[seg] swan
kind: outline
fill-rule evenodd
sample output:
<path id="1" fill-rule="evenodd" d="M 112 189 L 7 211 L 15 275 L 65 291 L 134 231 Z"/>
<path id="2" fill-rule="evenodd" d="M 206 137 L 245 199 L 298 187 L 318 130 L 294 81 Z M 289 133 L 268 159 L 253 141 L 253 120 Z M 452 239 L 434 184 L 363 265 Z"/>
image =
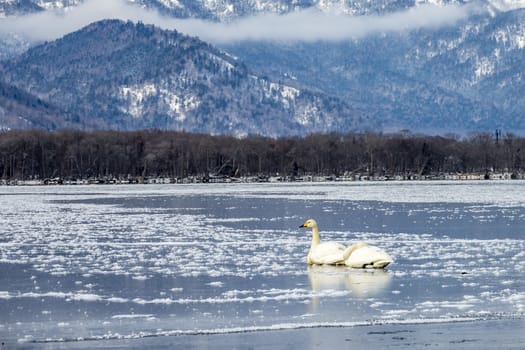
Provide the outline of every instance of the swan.
<path id="1" fill-rule="evenodd" d="M 302 224 L 300 228 L 312 228 L 312 239 L 310 248 L 307 257 L 307 263 L 310 265 L 344 265 L 355 268 L 384 268 L 393 261 L 391 257 L 381 248 L 375 246 L 369 245 L 365 242 L 359 242 L 347 247 L 335 242 L 325 242 L 321 243 L 317 223 L 314 219 L 309 219 Z"/>
<path id="2" fill-rule="evenodd" d="M 321 243 L 317 224 L 315 220 L 311 219 L 304 222 L 299 228 L 312 228 L 312 239 L 310 248 L 307 257 L 307 264 L 312 265 L 317 264 L 321 265 L 326 264 L 344 264 L 344 255 L 346 248 L 341 244 L 334 242 L 325 242 Z"/>

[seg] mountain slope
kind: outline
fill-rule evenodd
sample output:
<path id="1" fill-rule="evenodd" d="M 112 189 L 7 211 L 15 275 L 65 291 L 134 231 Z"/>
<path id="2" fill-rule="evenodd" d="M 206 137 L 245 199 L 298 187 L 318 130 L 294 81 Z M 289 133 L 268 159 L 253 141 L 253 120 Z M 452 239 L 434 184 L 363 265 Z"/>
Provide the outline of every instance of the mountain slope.
<path id="1" fill-rule="evenodd" d="M 365 105 L 381 130 L 391 130 L 408 129 L 425 132 L 463 132 L 485 130 L 490 130 L 501 123 L 500 115 L 494 106 L 481 104 L 477 101 L 458 92 L 438 85 L 432 80 L 421 79 L 417 74 L 411 75 L 399 68 L 392 67 L 390 60 L 399 57 L 403 57 L 403 53 L 395 54 L 383 46 L 387 41 L 391 48 L 397 47 L 395 38 L 369 39 L 365 42 L 300 44 L 288 45 L 253 43 L 224 47 L 261 73 L 275 78 L 279 77 L 285 81 L 290 78 L 306 86 L 314 86 L 328 94 L 344 99 L 351 98 L 355 104 Z M 373 52 L 383 52 L 385 55 L 374 55 Z"/>
<path id="2" fill-rule="evenodd" d="M 365 113 L 357 111 L 337 99 L 295 87 L 279 84 L 256 76 L 237 60 L 201 41 L 172 31 L 164 31 L 154 27 L 107 19 L 88 26 L 59 40 L 36 47 L 14 60 L 6 62 L 1 72 L 7 82 L 71 113 L 89 118 L 93 124 L 103 125 L 115 129 L 129 130 L 141 128 L 153 128 L 183 130 L 208 133 L 257 134 L 277 136 L 287 134 L 299 134 L 337 130 L 367 129 L 373 126 Z"/>
<path id="3" fill-rule="evenodd" d="M 0 81 L 0 130 L 17 129 L 37 129 L 54 130 L 58 128 L 72 128 L 83 129 L 87 127 L 92 127 L 87 120 L 88 125 L 84 125 L 76 116 L 66 113 L 58 108 L 45 102 L 38 98 L 15 87 Z"/>
<path id="4" fill-rule="evenodd" d="M 262 74 L 285 80 L 293 77 L 294 81 L 305 85 L 314 86 L 327 93 L 344 99 L 349 97 L 370 107 L 370 111 L 385 129 L 401 126 L 414 130 L 463 131 L 489 131 L 497 128 L 517 132 L 525 132 L 525 96 L 521 92 L 525 90 L 525 8 L 511 11 L 483 12 L 464 21 L 455 27 L 378 35 L 371 35 L 363 39 L 345 42 L 305 43 L 286 44 L 253 42 L 223 45 L 224 49 L 234 54 Z"/>

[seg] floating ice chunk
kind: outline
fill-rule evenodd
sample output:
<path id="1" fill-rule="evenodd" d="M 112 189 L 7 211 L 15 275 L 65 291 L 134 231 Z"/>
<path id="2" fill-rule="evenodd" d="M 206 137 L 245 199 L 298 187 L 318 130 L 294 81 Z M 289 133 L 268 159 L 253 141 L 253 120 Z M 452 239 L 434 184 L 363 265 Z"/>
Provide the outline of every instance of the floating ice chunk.
<path id="1" fill-rule="evenodd" d="M 138 276 L 133 276 L 132 279 L 136 280 L 143 281 L 148 279 L 148 276 L 142 275 L 136 275 Z"/>
<path id="2" fill-rule="evenodd" d="M 207 285 L 215 287 L 222 287 L 224 284 L 224 282 L 220 281 L 216 281 L 208 283 L 207 284 Z"/>
<path id="3" fill-rule="evenodd" d="M 144 318 L 148 318 L 155 317 L 151 314 L 117 314 L 110 317 L 113 319 L 127 319 Z"/>

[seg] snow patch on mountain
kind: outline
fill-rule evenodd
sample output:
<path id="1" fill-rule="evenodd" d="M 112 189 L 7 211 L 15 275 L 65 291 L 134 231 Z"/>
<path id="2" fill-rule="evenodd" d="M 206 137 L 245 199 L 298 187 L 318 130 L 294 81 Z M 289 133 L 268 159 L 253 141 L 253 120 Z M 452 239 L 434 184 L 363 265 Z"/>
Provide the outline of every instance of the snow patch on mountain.
<path id="1" fill-rule="evenodd" d="M 502 43 L 508 49 L 513 50 L 517 49 L 520 50 L 525 48 L 525 24 L 519 28 L 509 28 L 506 30 L 500 30 L 494 33 L 494 40 L 498 43 Z"/>
<path id="2" fill-rule="evenodd" d="M 490 4 L 500 11 L 509 11 L 522 8 L 525 8 L 525 0 L 490 0 Z"/>
<path id="3" fill-rule="evenodd" d="M 179 2 L 181 1 L 175 0 L 158 0 L 159 3 L 163 6 L 169 9 L 180 9 L 184 8 L 184 5 Z M 134 2 L 134 0 L 127 0 L 130 1 Z"/>
<path id="4" fill-rule="evenodd" d="M 60 9 L 64 10 L 65 9 L 69 9 L 77 6 L 84 2 L 83 0 L 69 0 L 65 1 L 49 0 L 40 0 L 36 1 L 37 5 L 46 10 L 56 10 Z"/>
<path id="5" fill-rule="evenodd" d="M 478 61 L 475 66 L 475 74 L 476 80 L 480 80 L 482 78 L 486 76 L 489 76 L 493 74 L 495 70 L 495 62 L 489 58 L 487 57 L 480 57 Z"/>
<path id="6" fill-rule="evenodd" d="M 282 103 L 285 109 L 290 109 L 295 106 L 295 101 L 300 94 L 300 90 L 287 86 L 268 81 L 260 80 L 259 80 L 262 85 L 262 90 L 266 99 L 272 100 L 276 103 Z"/>
<path id="7" fill-rule="evenodd" d="M 147 112 L 145 109 L 149 102 L 156 101 L 155 104 L 160 104 L 159 110 L 167 109 L 166 113 L 179 122 L 184 121 L 187 117 L 186 113 L 195 109 L 201 104 L 196 96 L 192 95 L 180 96 L 174 93 L 169 89 L 165 88 L 161 88 L 151 83 L 131 86 L 120 86 L 120 97 L 125 103 L 120 110 L 135 118 L 142 118 Z"/>

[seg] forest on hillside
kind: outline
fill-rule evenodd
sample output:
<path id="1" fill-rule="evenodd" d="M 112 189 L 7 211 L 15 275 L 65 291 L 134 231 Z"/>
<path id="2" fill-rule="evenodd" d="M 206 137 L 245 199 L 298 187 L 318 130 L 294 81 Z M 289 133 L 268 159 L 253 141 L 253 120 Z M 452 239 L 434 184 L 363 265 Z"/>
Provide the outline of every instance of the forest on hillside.
<path id="1" fill-rule="evenodd" d="M 302 137 L 272 138 L 253 136 L 238 138 L 232 136 L 197 134 L 182 132 L 152 130 L 127 132 L 111 131 L 88 131 L 66 130 L 52 132 L 32 130 L 28 131 L 0 131 L 0 180 L 52 179 L 132 179 L 152 177 L 162 177 L 176 179 L 191 177 L 228 177 L 235 178 L 255 176 L 261 177 L 276 176 L 291 178 L 308 175 L 337 177 L 342 176 L 415 176 L 457 173 L 471 173 L 486 174 L 494 172 L 507 172 L 520 175 L 525 168 L 525 161 L 521 151 L 525 146 L 525 138 L 499 132 L 474 134 L 467 137 L 418 135 L 407 132 L 390 134 L 377 133 L 313 134 Z"/>

